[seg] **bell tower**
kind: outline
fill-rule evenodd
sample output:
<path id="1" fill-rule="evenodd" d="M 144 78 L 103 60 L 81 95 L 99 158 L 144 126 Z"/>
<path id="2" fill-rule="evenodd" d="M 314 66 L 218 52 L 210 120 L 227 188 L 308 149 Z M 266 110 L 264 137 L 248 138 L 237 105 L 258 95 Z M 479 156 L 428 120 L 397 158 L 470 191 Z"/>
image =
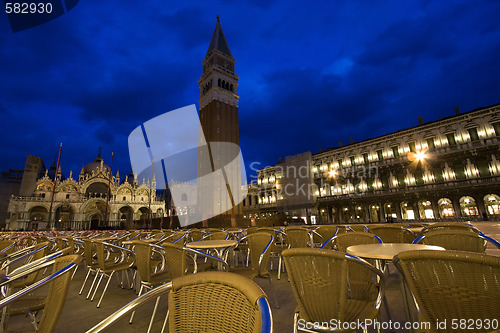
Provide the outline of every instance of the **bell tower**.
<path id="1" fill-rule="evenodd" d="M 206 144 L 206 149 L 199 149 L 198 156 L 198 179 L 211 172 L 220 176 L 217 181 L 202 181 L 199 187 L 202 189 L 203 197 L 198 196 L 198 200 L 203 200 L 204 204 L 210 200 L 210 203 L 206 210 L 211 211 L 216 215 L 223 214 L 242 214 L 242 209 L 238 199 L 241 189 L 241 175 L 239 153 L 238 82 L 239 78 L 235 73 L 235 62 L 221 26 L 220 17 L 217 16 L 216 26 L 205 57 L 202 62 L 203 70 L 199 83 L 200 96 L 199 100 L 200 106 L 199 117 Z"/>

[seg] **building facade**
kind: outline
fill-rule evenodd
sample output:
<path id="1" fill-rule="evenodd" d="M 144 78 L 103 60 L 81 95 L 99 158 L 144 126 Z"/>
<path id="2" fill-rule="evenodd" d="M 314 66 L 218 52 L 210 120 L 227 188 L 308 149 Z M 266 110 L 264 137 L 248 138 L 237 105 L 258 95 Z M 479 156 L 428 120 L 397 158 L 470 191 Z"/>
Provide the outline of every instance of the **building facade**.
<path id="1" fill-rule="evenodd" d="M 32 182 L 32 186 L 26 185 L 25 194 L 10 197 L 6 226 L 7 230 L 40 230 L 51 228 L 66 230 L 71 229 L 75 230 L 105 228 L 105 227 L 124 228 L 134 227 L 133 221 L 161 217 L 165 215 L 165 202 L 156 195 L 156 186 L 154 177 L 151 183 L 143 179 L 141 183 L 131 174 L 121 183 L 118 171 L 114 177 L 109 167 L 105 164 L 99 153 L 96 159 L 83 167 L 77 179 L 73 179 L 72 172 L 66 180 L 59 171 L 56 176 L 47 170 L 43 176 L 36 179 Z M 28 156 L 27 164 L 33 157 Z"/>
<path id="2" fill-rule="evenodd" d="M 419 125 L 375 138 L 334 148 L 306 157 L 299 164 L 293 161 L 297 157 L 289 157 L 276 165 L 258 171 L 258 181 L 253 187 L 252 193 L 245 201 L 245 213 L 250 215 L 283 213 L 297 216 L 311 223 L 370 223 L 391 221 L 486 220 L 500 219 L 500 104 L 460 114 L 456 109 L 456 115 L 428 123 L 421 121 Z M 300 181 L 289 183 L 295 177 L 299 177 Z"/>

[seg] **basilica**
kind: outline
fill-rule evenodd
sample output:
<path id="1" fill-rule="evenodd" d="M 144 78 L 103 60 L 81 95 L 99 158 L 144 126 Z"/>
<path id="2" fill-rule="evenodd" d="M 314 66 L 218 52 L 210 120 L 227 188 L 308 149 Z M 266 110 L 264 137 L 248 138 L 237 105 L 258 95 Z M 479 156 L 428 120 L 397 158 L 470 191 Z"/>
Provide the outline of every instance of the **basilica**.
<path id="1" fill-rule="evenodd" d="M 9 202 L 8 213 L 10 217 L 6 222 L 6 230 L 43 230 L 48 228 L 62 230 L 74 230 L 108 228 L 127 228 L 134 227 L 134 221 L 146 220 L 165 216 L 165 203 L 160 196 L 156 196 L 156 179 L 139 181 L 135 175 L 130 174 L 121 182 L 118 171 L 113 177 L 110 167 L 105 164 L 99 153 L 94 160 L 83 167 L 77 178 L 71 172 L 66 179 L 54 166 L 45 170 L 41 158 L 28 155 L 20 195 L 11 197 Z"/>

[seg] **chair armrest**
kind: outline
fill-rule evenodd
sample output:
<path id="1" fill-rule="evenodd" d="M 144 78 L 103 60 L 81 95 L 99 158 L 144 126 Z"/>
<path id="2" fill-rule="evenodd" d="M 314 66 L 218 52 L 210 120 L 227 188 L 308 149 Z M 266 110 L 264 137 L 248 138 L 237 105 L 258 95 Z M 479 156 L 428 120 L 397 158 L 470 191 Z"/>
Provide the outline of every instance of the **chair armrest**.
<path id="1" fill-rule="evenodd" d="M 196 254 L 196 255 L 208 258 L 224 265 L 225 270 L 228 271 L 229 271 L 229 266 L 226 261 L 217 257 L 201 251 L 195 249 L 184 247 L 183 249 L 187 251 L 189 253 Z M 196 261 L 195 264 L 195 273 L 197 272 L 196 267 Z"/>
<path id="2" fill-rule="evenodd" d="M 0 300 L 0 308 L 5 306 L 13 301 L 30 293 L 61 275 L 65 273 L 78 265 L 74 261 L 60 270 L 44 278 L 25 288 L 24 288 L 17 292 Z M 37 268 L 39 269 L 54 264 L 55 260 L 51 260 L 53 261 L 47 262 L 43 267 Z"/>
<path id="3" fill-rule="evenodd" d="M 380 307 L 383 298 L 385 286 L 385 276 L 383 272 L 379 269 L 375 267 L 364 259 L 351 255 L 346 253 L 345 256 L 348 261 L 357 262 L 362 264 L 368 268 L 378 276 L 379 280 L 378 279 L 379 283 L 378 293 L 375 305 L 375 308 L 378 310 Z"/>
<path id="4" fill-rule="evenodd" d="M 120 260 L 116 262 L 124 262 L 126 258 L 126 254 L 133 257 L 133 259 L 130 263 L 130 267 L 134 265 L 136 259 L 134 251 L 130 249 L 117 245 L 106 242 L 102 242 L 103 245 L 108 248 L 117 250 L 121 252 L 120 255 Z"/>
<path id="5" fill-rule="evenodd" d="M 260 310 L 261 316 L 261 322 L 262 324 L 261 329 L 261 333 L 272 333 L 273 331 L 273 327 L 272 323 L 273 321 L 272 314 L 268 300 L 264 297 L 262 297 L 257 300 L 257 304 Z"/>
<path id="6" fill-rule="evenodd" d="M 172 289 L 172 281 L 167 283 L 159 286 L 136 298 L 112 314 L 90 329 L 85 333 L 97 333 L 102 331 L 114 323 L 119 320 L 128 313 L 136 309 L 140 305 L 149 301 L 155 299 L 168 292 Z"/>

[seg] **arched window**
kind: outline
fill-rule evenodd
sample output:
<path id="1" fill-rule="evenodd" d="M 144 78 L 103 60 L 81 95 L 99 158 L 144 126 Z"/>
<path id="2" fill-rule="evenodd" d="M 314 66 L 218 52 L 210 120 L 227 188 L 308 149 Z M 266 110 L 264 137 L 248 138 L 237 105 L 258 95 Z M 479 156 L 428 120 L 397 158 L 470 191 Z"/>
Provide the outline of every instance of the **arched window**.
<path id="1" fill-rule="evenodd" d="M 218 82 L 218 86 L 221 87 L 221 80 L 219 77 Z"/>
<path id="2" fill-rule="evenodd" d="M 233 84 L 231 84 L 230 87 L 230 91 L 233 92 Z"/>
<path id="3" fill-rule="evenodd" d="M 182 202 L 183 201 L 187 201 L 188 197 L 187 199 L 187 194 L 185 193 L 183 193 L 181 197 Z"/>

